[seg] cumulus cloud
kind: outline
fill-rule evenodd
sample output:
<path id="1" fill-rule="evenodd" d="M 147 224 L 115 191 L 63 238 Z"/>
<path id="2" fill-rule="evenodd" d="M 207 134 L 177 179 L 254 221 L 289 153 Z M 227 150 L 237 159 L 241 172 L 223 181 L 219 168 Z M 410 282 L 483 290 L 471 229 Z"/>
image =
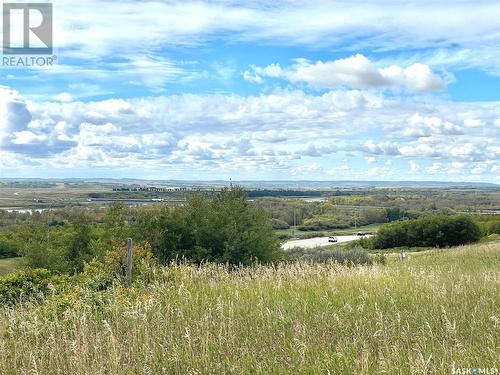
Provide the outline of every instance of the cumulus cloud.
<path id="1" fill-rule="evenodd" d="M 47 136 L 43 134 L 39 135 L 36 134 L 30 131 L 21 131 L 19 132 L 14 132 L 13 134 L 14 136 L 12 140 L 12 143 L 18 145 L 28 145 L 39 144 L 47 140 Z"/>
<path id="2" fill-rule="evenodd" d="M 459 135 L 463 134 L 462 128 L 448 121 L 443 121 L 441 118 L 434 116 L 429 117 L 420 115 L 418 112 L 409 119 L 408 124 L 409 126 L 403 132 L 404 136 L 418 138 L 425 137 L 429 137 L 437 135 Z"/>
<path id="3" fill-rule="evenodd" d="M 306 156 L 311 157 L 319 157 L 330 154 L 335 153 L 338 149 L 335 145 L 323 146 L 318 146 L 313 143 L 314 142 L 309 142 L 305 148 L 303 149 L 297 150 L 296 155 Z"/>
<path id="4" fill-rule="evenodd" d="M 372 140 L 368 140 L 363 144 L 358 146 L 354 146 L 353 149 L 356 150 L 361 151 L 369 155 L 385 155 L 394 156 L 400 154 L 399 148 L 397 142 L 382 142 L 376 143 Z"/>
<path id="5" fill-rule="evenodd" d="M 341 86 L 356 88 L 401 88 L 411 92 L 426 92 L 443 90 L 447 83 L 444 78 L 432 72 L 429 66 L 419 63 L 404 67 L 393 65 L 387 67 L 379 68 L 370 60 L 361 53 L 350 57 L 327 62 L 319 61 L 312 63 L 304 59 L 300 59 L 292 66 L 283 68 L 278 64 L 274 64 L 264 67 L 252 66 L 250 71 L 244 72 L 244 78 L 252 82 L 261 83 L 267 78 L 280 78 L 295 84 L 304 83 L 316 89 L 329 89 Z"/>
<path id="6" fill-rule="evenodd" d="M 73 101 L 73 99 L 72 95 L 66 92 L 59 93 L 61 94 L 56 95 L 56 99 L 62 102 L 69 102 Z"/>
<path id="7" fill-rule="evenodd" d="M 279 176 L 283 178 L 312 160 L 322 168 L 306 172 L 309 177 L 322 176 L 335 169 L 336 176 L 348 179 L 354 173 L 359 176 L 368 171 L 367 165 L 371 163 L 370 170 L 389 175 L 397 167 L 384 165 L 389 160 L 408 160 L 410 168 L 400 173 L 426 173 L 425 165 L 441 162 L 442 171 L 452 168 L 464 176 L 481 164 L 484 168 L 475 170 L 481 177 L 499 174 L 493 167 L 500 159 L 500 148 L 497 144 L 500 128 L 491 125 L 500 117 L 499 106 L 493 103 L 411 102 L 358 90 L 338 90 L 312 96 L 299 90 L 273 92 L 265 95 L 247 96 L 217 94 L 205 95 L 188 94 L 128 99 L 112 99 L 92 102 L 64 101 L 43 102 L 26 100 L 21 94 L 7 87 L 0 89 L 1 167 L 10 168 L 20 164 L 27 167 L 41 163 L 47 168 L 93 168 L 150 171 L 219 177 L 221 173 L 241 174 L 262 178 Z M 362 165 L 359 171 L 341 170 L 339 166 L 350 165 L 353 159 Z M 477 120 L 472 127 L 463 123 L 468 117 Z"/>
<path id="8" fill-rule="evenodd" d="M 0 145 L 6 145 L 9 141 L 9 137 L 13 135 L 13 133 L 26 129 L 32 118 L 24 100 L 17 91 L 13 90 L 8 87 L 0 86 Z"/>

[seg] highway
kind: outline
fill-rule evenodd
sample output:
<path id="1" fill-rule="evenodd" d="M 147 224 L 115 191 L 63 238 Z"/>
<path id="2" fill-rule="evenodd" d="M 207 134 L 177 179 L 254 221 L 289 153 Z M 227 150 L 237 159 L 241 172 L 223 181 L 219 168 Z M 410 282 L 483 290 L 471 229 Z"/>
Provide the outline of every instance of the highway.
<path id="1" fill-rule="evenodd" d="M 307 248 L 312 248 L 320 246 L 326 246 L 336 244 L 328 242 L 328 237 L 317 237 L 313 238 L 288 241 L 282 244 L 282 247 L 285 251 L 296 247 Z M 352 241 L 362 238 L 356 235 L 345 235 L 343 236 L 336 236 L 338 243 L 343 243 Z M 369 237 L 368 235 L 364 238 Z"/>

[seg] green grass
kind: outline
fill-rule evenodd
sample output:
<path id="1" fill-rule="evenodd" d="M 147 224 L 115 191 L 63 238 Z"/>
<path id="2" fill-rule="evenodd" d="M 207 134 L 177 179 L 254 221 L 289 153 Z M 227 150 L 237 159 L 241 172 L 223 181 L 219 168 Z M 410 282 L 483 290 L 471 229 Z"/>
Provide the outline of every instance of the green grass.
<path id="1" fill-rule="evenodd" d="M 5 259 L 0 258 L 0 276 L 3 276 L 11 272 L 20 267 L 22 262 L 22 258 L 3 258 Z"/>
<path id="2" fill-rule="evenodd" d="M 392 261 L 385 266 L 348 268 L 332 264 L 295 263 L 276 267 L 258 267 L 229 272 L 223 267 L 208 265 L 200 268 L 184 265 L 151 270 L 150 284 L 137 283 L 130 291 L 119 286 L 109 291 L 94 292 L 84 289 L 50 299 L 44 305 L 14 309 L 0 308 L 0 374 L 36 373 L 41 374 L 390 374 L 451 374 L 453 362 L 458 367 L 499 367 L 500 339 L 499 291 L 500 269 L 500 242 L 494 242 L 446 250 L 421 253 L 404 262 Z"/>

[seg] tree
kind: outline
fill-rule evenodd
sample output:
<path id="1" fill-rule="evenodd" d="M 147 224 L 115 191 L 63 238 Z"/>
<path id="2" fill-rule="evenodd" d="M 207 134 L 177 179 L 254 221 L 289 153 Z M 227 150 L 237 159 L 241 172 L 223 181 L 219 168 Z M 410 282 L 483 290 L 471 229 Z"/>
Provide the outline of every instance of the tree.
<path id="1" fill-rule="evenodd" d="M 224 189 L 215 201 L 214 205 L 224 236 L 223 251 L 222 258 L 218 260 L 232 264 L 242 264 L 247 265 L 256 260 L 264 262 L 270 262 L 278 259 L 281 251 L 277 240 L 272 231 L 272 223 L 263 210 L 256 209 L 247 199 L 247 194 L 240 188 Z"/>
<path id="2" fill-rule="evenodd" d="M 74 232 L 69 243 L 67 254 L 68 260 L 74 272 L 81 272 L 83 269 L 84 262 L 92 260 L 93 254 L 91 247 L 92 235 L 92 228 L 87 218 L 83 212 L 76 219 L 73 225 Z"/>
<path id="3" fill-rule="evenodd" d="M 272 223 L 265 212 L 248 201 L 246 193 L 240 188 L 223 189 L 219 196 L 211 197 L 200 194 L 196 194 L 189 197 L 185 205 L 180 207 L 165 207 L 148 221 L 142 216 L 136 224 L 141 226 L 145 234 L 145 238 L 152 246 L 155 254 L 162 263 L 181 258 L 198 263 L 206 261 L 236 265 L 240 264 L 247 265 L 255 261 L 270 262 L 277 260 L 281 257 L 281 250 L 277 239 L 274 235 L 272 229 Z"/>
<path id="4" fill-rule="evenodd" d="M 116 246 L 125 243 L 126 239 L 131 236 L 128 234 L 129 228 L 128 215 L 127 208 L 122 204 L 111 204 L 106 210 L 104 217 L 104 225 L 105 241 L 108 246 Z"/>
<path id="5" fill-rule="evenodd" d="M 0 258 L 14 257 L 17 256 L 18 252 L 18 247 L 19 247 L 15 240 L 14 235 L 12 232 L 0 232 Z"/>
<path id="6" fill-rule="evenodd" d="M 23 224 L 19 229 L 16 235 L 16 240 L 19 246 L 18 254 L 24 257 L 27 265 L 33 268 L 43 268 L 57 272 L 69 272 L 71 268 L 67 256 L 67 245 L 71 237 L 71 231 L 67 226 L 63 227 L 50 227 L 46 224 L 37 220 L 32 220 Z"/>

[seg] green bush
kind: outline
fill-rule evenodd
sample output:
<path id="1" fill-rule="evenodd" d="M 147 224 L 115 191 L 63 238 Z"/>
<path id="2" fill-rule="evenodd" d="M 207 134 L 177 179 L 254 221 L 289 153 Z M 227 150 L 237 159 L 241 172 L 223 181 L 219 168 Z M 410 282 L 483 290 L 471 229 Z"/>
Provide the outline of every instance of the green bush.
<path id="1" fill-rule="evenodd" d="M 474 222 L 480 227 L 483 236 L 488 236 L 494 234 L 500 234 L 500 215 L 478 215 L 473 217 Z"/>
<path id="2" fill-rule="evenodd" d="M 0 279 L 0 304 L 9 305 L 30 301 L 40 302 L 43 301 L 46 295 L 56 293 L 58 289 L 62 289 L 68 282 L 68 278 L 64 276 L 56 276 L 46 269 L 23 269 L 10 274 Z"/>
<path id="3" fill-rule="evenodd" d="M 272 219 L 272 225 L 273 229 L 289 229 L 290 227 L 290 226 L 286 221 L 278 219 Z"/>
<path id="4" fill-rule="evenodd" d="M 0 258 L 4 258 L 13 257 L 17 256 L 18 252 L 18 245 L 16 241 L 12 232 L 0 232 Z"/>
<path id="5" fill-rule="evenodd" d="M 460 245 L 478 241 L 481 237 L 481 232 L 479 226 L 469 217 L 464 215 L 446 216 L 437 215 L 433 216 L 421 217 L 417 219 L 392 223 L 382 227 L 371 241 L 373 248 L 380 249 L 399 247 L 444 247 Z"/>
<path id="6" fill-rule="evenodd" d="M 385 255 L 383 254 L 376 254 L 374 258 L 374 262 L 377 264 L 382 265 L 386 265 L 387 263 L 387 259 Z"/>

